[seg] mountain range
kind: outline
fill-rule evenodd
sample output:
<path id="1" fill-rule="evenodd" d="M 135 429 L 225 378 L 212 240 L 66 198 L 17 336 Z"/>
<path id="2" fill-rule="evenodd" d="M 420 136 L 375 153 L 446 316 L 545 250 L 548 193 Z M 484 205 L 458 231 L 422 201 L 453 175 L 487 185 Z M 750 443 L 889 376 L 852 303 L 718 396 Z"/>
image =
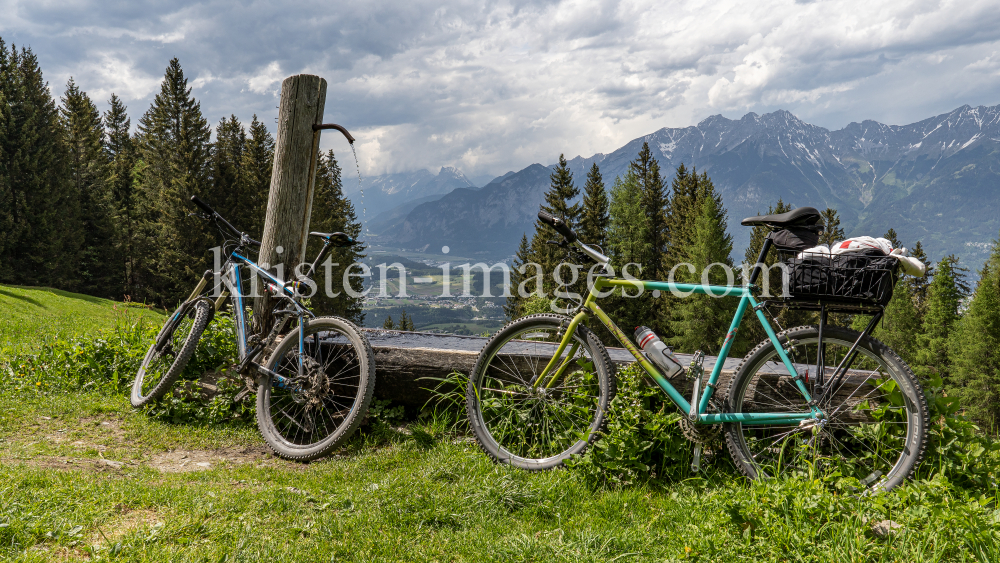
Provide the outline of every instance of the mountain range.
<path id="1" fill-rule="evenodd" d="M 362 184 L 350 173 L 351 169 L 347 168 L 343 174 L 344 193 L 352 199 L 359 217 L 363 215 L 370 220 L 387 211 L 406 203 L 436 195 L 441 196 L 460 188 L 474 187 L 472 182 L 460 171 L 452 167 L 442 167 L 437 174 L 424 170 L 409 172 L 380 175 L 365 179 Z M 360 185 L 364 185 L 364 193 L 360 190 Z"/>
<path id="2" fill-rule="evenodd" d="M 680 163 L 710 175 L 729 212 L 729 229 L 734 237 L 734 257 L 739 262 L 749 238 L 749 229 L 738 226 L 741 218 L 763 212 L 780 198 L 793 206 L 836 207 L 847 234 L 880 236 L 893 227 L 906 247 L 920 240 L 933 260 L 954 252 L 967 267 L 980 267 L 1000 226 L 1000 105 L 961 108 L 908 125 L 896 126 L 868 120 L 833 131 L 806 123 L 784 109 L 762 115 L 750 113 L 735 121 L 716 114 L 689 128 L 664 128 L 633 140 L 611 153 L 574 158 L 568 162 L 580 187 L 592 163 L 598 163 L 608 189 L 616 176 L 624 174 L 644 142 L 649 143 L 667 184 Z M 523 233 L 531 234 L 537 210 L 549 185 L 550 166 L 534 164 L 518 172 L 509 172 L 477 190 L 468 182 L 444 194 L 444 187 L 466 179 L 455 169 L 443 169 L 436 177 L 425 171 L 420 180 L 385 197 L 396 204 L 394 215 L 368 225 L 380 244 L 415 249 L 447 245 L 463 255 L 501 258 L 513 254 Z"/>

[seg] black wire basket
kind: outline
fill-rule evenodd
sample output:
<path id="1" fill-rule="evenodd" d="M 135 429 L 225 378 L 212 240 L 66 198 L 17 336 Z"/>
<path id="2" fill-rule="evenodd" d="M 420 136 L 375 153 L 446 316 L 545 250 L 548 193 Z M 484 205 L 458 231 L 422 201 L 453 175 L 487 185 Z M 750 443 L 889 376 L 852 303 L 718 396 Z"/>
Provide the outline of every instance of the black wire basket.
<path id="1" fill-rule="evenodd" d="M 816 309 L 823 303 L 831 310 L 870 311 L 884 308 L 892 298 L 894 288 L 898 278 L 898 260 L 877 250 L 871 250 L 839 254 L 808 253 L 778 249 L 777 254 L 782 266 L 787 272 L 787 286 L 783 273 L 779 291 L 767 303 L 791 308 Z M 773 278 L 778 272 L 776 268 L 769 272 Z"/>

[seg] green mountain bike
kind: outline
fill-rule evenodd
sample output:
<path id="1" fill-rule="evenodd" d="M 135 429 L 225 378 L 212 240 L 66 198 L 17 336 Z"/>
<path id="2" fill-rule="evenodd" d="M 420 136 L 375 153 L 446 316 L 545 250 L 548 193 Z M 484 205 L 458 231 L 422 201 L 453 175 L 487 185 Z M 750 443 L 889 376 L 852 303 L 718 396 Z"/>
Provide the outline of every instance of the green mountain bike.
<path id="1" fill-rule="evenodd" d="M 616 388 L 615 369 L 603 344 L 585 324 L 594 317 L 606 327 L 685 416 L 686 435 L 704 436 L 721 430 L 736 466 L 751 479 L 800 474 L 825 479 L 841 489 L 868 492 L 891 489 L 910 476 L 924 454 L 929 413 L 923 391 L 907 365 L 893 351 L 870 335 L 883 313 L 885 294 L 855 296 L 842 284 L 815 294 L 816 299 L 792 299 L 784 304 L 820 310 L 819 325 L 796 327 L 776 334 L 754 295 L 762 264 L 772 249 L 775 235 L 792 227 L 815 226 L 821 218 L 814 208 L 800 208 L 787 213 L 745 219 L 743 225 L 765 225 L 771 229 L 746 286 L 721 286 L 621 279 L 610 275 L 600 276 L 573 315 L 535 314 L 513 321 L 492 337 L 481 351 L 467 386 L 467 410 L 470 424 L 482 449 L 497 461 L 530 470 L 555 468 L 599 438 Z M 699 365 L 680 374 L 693 378 L 691 399 L 684 397 L 643 351 L 639 350 L 597 304 L 610 288 L 633 288 L 740 298 L 717 360 L 706 381 Z M 768 336 L 744 358 L 724 389 L 719 379 L 735 336 L 747 312 L 755 316 Z M 541 211 L 538 219 L 552 226 L 565 239 L 561 244 L 607 266 L 609 258 L 578 240 L 576 234 L 561 220 Z M 827 312 L 838 310 L 864 311 L 874 315 L 864 332 L 826 325 Z M 828 264 L 821 270 L 823 285 L 842 278 L 842 271 Z M 702 445 L 696 440 L 694 470 Z"/>

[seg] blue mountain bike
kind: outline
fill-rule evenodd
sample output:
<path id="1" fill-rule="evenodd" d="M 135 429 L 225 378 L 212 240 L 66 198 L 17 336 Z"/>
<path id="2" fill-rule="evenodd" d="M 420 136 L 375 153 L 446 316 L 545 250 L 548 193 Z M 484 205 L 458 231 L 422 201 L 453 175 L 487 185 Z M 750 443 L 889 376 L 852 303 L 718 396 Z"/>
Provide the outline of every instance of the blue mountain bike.
<path id="1" fill-rule="evenodd" d="M 247 382 L 247 388 L 236 397 L 238 401 L 251 392 L 257 392 L 256 419 L 263 438 L 277 455 L 291 460 L 308 461 L 324 456 L 353 433 L 363 420 L 372 397 L 375 383 L 374 360 L 370 344 L 361 331 L 350 321 L 335 316 L 315 317 L 303 304 L 297 291 L 303 280 L 283 281 L 247 257 L 248 250 L 260 247 L 260 243 L 232 225 L 199 198 L 192 196 L 191 201 L 201 208 L 227 238 L 228 257 L 219 272 L 206 271 L 190 295 L 169 318 L 146 353 L 131 390 L 131 402 L 137 408 L 162 398 L 179 378 L 193 355 L 202 332 L 227 299 L 231 300 L 235 325 L 238 354 L 237 370 Z M 265 334 L 252 333 L 243 281 L 244 270 L 257 277 L 274 298 L 273 327 Z M 331 248 L 352 246 L 357 242 L 345 233 L 312 233 L 325 242 L 305 277 L 310 278 Z"/>

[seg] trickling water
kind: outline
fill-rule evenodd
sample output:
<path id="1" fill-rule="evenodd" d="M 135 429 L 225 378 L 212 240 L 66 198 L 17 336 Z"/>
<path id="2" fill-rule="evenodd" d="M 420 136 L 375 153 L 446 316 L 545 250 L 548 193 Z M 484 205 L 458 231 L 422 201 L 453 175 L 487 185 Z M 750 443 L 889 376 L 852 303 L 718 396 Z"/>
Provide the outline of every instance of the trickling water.
<path id="1" fill-rule="evenodd" d="M 355 161 L 359 182 L 359 187 L 361 196 L 362 218 L 362 227 L 361 234 L 367 238 L 366 231 L 367 233 L 367 224 L 366 209 L 364 201 L 364 192 L 360 170 L 360 167 L 354 143 L 350 144 Z"/>

